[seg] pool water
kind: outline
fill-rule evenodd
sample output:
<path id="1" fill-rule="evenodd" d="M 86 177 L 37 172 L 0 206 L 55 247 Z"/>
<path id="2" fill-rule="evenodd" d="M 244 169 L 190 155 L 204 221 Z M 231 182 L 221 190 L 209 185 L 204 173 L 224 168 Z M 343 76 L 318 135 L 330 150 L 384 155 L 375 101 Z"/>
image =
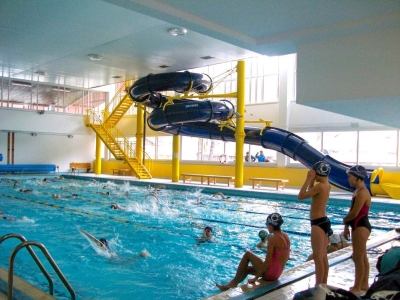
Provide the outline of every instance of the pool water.
<path id="1" fill-rule="evenodd" d="M 0 236 L 10 233 L 19 233 L 29 240 L 34 240 L 44 244 L 74 289 L 78 299 L 200 299 L 219 292 L 214 282 L 226 283 L 233 277 L 238 263 L 245 250 L 252 250 L 265 257 L 264 253 L 253 247 L 259 242 L 258 231 L 264 228 L 266 216 L 273 212 L 282 213 L 285 222 L 281 228 L 289 234 L 291 241 L 291 258 L 286 267 L 291 268 L 304 262 L 310 253 L 309 203 L 245 197 L 234 197 L 225 200 L 202 193 L 201 188 L 184 191 L 161 189 L 156 197 L 150 194 L 148 188 L 130 183 L 97 182 L 92 180 L 63 179 L 59 181 L 50 176 L 51 182 L 44 182 L 43 177 L 17 176 L 0 179 L 0 209 L 5 214 L 14 216 L 15 220 L 11 222 L 1 219 Z M 48 290 L 46 279 L 40 273 L 26 251 L 22 250 L 16 257 L 15 273 L 44 290 Z M 399 219 L 397 213 L 374 210 L 370 214 L 373 227 L 372 237 L 394 228 Z M 335 231 L 342 230 L 342 219 L 348 210 L 348 206 L 328 206 L 327 211 Z M 6 269 L 9 256 L 20 240 L 8 239 L 0 245 L 1 266 Z M 111 252 L 104 251 L 91 244 L 78 230 L 83 229 L 98 238 L 107 238 Z M 214 242 L 198 243 L 196 238 L 202 235 L 203 228 L 208 225 L 213 227 Z M 69 293 L 56 279 L 55 294 L 58 299 L 69 299 Z M 109 207 L 115 201 L 125 210 L 113 210 Z M 139 255 L 144 249 L 151 255 L 145 259 Z M 32 189 L 32 193 L 24 193 L 20 190 Z M 61 199 L 53 198 L 53 194 L 61 194 Z M 14 180 L 19 180 L 15 187 Z"/>

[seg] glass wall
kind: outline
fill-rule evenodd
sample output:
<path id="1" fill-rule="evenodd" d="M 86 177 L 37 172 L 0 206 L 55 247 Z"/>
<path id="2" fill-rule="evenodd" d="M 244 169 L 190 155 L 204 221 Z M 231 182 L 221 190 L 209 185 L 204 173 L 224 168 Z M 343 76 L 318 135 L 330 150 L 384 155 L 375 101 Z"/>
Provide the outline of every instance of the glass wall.
<path id="1" fill-rule="evenodd" d="M 359 165 L 374 167 L 399 167 L 399 130 L 381 130 L 379 131 L 351 131 L 329 132 L 301 132 L 296 134 L 306 140 L 311 146 L 325 154 L 343 163 L 350 165 L 361 164 Z M 299 162 L 290 159 L 290 163 L 295 164 L 299 164 Z"/>

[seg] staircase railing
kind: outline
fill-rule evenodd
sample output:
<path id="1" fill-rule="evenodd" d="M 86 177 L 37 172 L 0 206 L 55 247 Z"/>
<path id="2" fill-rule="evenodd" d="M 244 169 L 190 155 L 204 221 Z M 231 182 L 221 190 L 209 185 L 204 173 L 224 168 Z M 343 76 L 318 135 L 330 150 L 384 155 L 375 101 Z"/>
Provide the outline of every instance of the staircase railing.
<path id="1" fill-rule="evenodd" d="M 53 296 L 54 290 L 54 285 L 52 280 L 49 274 L 46 270 L 41 262 L 31 247 L 31 246 L 35 246 L 39 248 L 47 259 L 57 274 L 64 285 L 70 293 L 72 299 L 76 299 L 75 293 L 71 286 L 43 244 L 35 241 L 27 241 L 26 238 L 19 234 L 14 233 L 10 233 L 5 235 L 0 238 L 0 244 L 4 241 L 10 238 L 18 238 L 21 242 L 13 251 L 9 259 L 8 280 L 8 300 L 13 300 L 13 291 L 14 269 L 14 261 L 17 254 L 22 248 L 26 248 L 35 262 L 46 278 L 49 283 L 49 294 Z"/>
<path id="2" fill-rule="evenodd" d="M 128 92 L 127 89 L 129 87 L 136 81 L 134 80 L 127 80 L 129 81 L 125 81 L 124 86 L 123 84 L 120 88 L 110 101 L 107 106 L 106 105 L 103 112 L 102 110 L 102 112 L 104 116 L 104 120 L 106 120 L 110 114 L 118 105 L 124 98 Z M 125 94 L 123 93 L 126 92 Z"/>
<path id="3" fill-rule="evenodd" d="M 142 159 L 137 157 L 136 151 L 133 149 L 128 140 L 121 132 L 117 127 L 113 126 L 104 126 L 103 121 L 102 123 L 101 117 L 98 116 L 95 111 L 89 109 L 87 112 L 87 125 L 97 125 L 101 126 L 102 131 L 103 130 L 117 142 L 120 148 L 124 153 L 126 157 L 131 158 L 135 158 L 141 161 Z M 145 157 L 145 161 L 149 168 L 147 169 L 151 169 L 153 162 L 152 158 L 142 149 L 142 153 L 144 153 Z"/>

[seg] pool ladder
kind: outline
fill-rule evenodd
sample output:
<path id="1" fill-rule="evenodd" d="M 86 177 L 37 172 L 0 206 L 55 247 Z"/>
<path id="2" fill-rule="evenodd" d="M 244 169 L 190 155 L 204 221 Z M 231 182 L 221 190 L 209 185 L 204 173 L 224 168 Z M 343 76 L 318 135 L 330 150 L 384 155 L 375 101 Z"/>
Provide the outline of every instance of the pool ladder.
<path id="1" fill-rule="evenodd" d="M 47 250 L 44 245 L 38 242 L 34 241 L 27 241 L 26 238 L 19 234 L 15 233 L 11 233 L 5 235 L 0 238 L 0 244 L 7 239 L 12 238 L 17 238 L 22 242 L 14 248 L 9 259 L 8 279 L 7 284 L 7 294 L 8 300 L 13 300 L 13 292 L 14 270 L 14 261 L 17 254 L 22 248 L 26 248 L 35 262 L 42 272 L 48 281 L 49 285 L 49 294 L 53 297 L 54 290 L 54 286 L 53 281 L 43 265 L 33 250 L 31 246 L 35 246 L 39 248 L 47 259 L 62 282 L 71 295 L 71 299 L 75 300 L 76 296 L 74 291 L 69 283 Z"/>

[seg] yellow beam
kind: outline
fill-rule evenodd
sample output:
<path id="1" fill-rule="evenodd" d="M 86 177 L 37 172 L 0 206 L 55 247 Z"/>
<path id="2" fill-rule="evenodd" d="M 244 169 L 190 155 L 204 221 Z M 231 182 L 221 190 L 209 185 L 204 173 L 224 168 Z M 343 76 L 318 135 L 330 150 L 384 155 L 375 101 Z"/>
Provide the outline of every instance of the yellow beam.
<path id="1" fill-rule="evenodd" d="M 136 141 L 136 155 L 139 162 L 142 162 L 143 154 L 143 147 L 144 127 L 144 110 L 142 105 L 138 103 L 137 110 L 137 122 Z"/>
<path id="2" fill-rule="evenodd" d="M 95 169 L 95 173 L 96 175 L 100 175 L 101 173 L 101 162 L 102 154 L 101 156 L 102 145 L 102 141 L 99 136 L 100 135 L 96 135 L 96 152 Z"/>
<path id="3" fill-rule="evenodd" d="M 239 188 L 243 187 L 244 167 L 244 153 L 243 153 L 245 134 L 244 127 L 245 119 L 244 121 L 245 107 L 245 61 L 238 61 L 237 70 L 237 110 L 238 116 L 236 120 L 236 130 L 235 134 L 236 144 L 235 172 L 235 187 Z"/>
<path id="4" fill-rule="evenodd" d="M 176 135 L 173 135 L 173 148 L 172 167 L 172 182 L 179 182 L 180 162 L 179 157 L 181 156 L 179 155 L 180 149 L 180 136 Z"/>

